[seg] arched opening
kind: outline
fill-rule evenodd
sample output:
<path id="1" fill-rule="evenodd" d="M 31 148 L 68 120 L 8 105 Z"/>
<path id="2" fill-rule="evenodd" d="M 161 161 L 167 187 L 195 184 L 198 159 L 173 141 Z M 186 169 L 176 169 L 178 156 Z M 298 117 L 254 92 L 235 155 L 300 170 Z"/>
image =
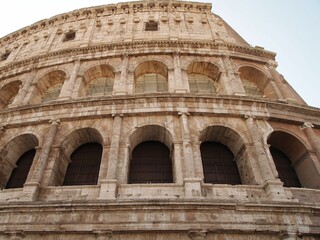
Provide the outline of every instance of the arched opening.
<path id="1" fill-rule="evenodd" d="M 58 98 L 63 84 L 62 83 L 58 83 L 48 88 L 44 93 L 41 98 L 41 102 L 44 102 L 56 100 Z"/>
<path id="2" fill-rule="evenodd" d="M 139 144 L 132 152 L 132 158 L 130 162 L 129 179 L 129 184 L 140 183 L 173 183 L 172 164 L 170 156 L 170 151 L 166 145 L 160 142 L 156 141 L 147 141 Z"/>
<path id="3" fill-rule="evenodd" d="M 187 69 L 190 92 L 193 93 L 197 93 L 212 94 L 217 92 L 218 86 L 218 82 L 220 75 L 220 73 L 219 68 L 211 63 L 207 62 L 195 62 L 188 65 L 188 71 Z"/>
<path id="4" fill-rule="evenodd" d="M 19 81 L 16 81 L 9 83 L 2 87 L 0 91 L 0 109 L 6 107 L 12 103 L 16 95 L 17 95 L 21 85 L 21 82 Z"/>
<path id="5" fill-rule="evenodd" d="M 174 160 L 172 137 L 168 130 L 163 127 L 156 125 L 147 125 L 136 129 L 129 138 L 129 142 L 131 147 L 129 156 L 128 183 L 173 183 L 175 178 L 173 168 L 173 164 Z"/>
<path id="6" fill-rule="evenodd" d="M 83 76 L 84 78 L 84 85 L 83 92 L 79 95 L 84 96 L 82 95 L 91 96 L 96 96 L 111 95 L 113 90 L 115 75 L 114 71 L 113 70 L 110 66 L 106 65 L 100 65 L 91 68 L 85 72 Z"/>
<path id="7" fill-rule="evenodd" d="M 241 80 L 246 93 L 249 96 L 263 98 L 274 99 L 278 99 L 278 97 L 275 91 L 275 90 L 267 76 L 261 71 L 255 68 L 247 66 L 246 66 L 239 68 L 240 76 Z"/>
<path id="8" fill-rule="evenodd" d="M 49 73 L 40 78 L 37 83 L 35 89 L 33 93 L 33 96 L 30 102 L 32 104 L 56 100 L 59 97 L 62 86 L 66 78 L 66 73 L 60 70 L 56 70 Z"/>
<path id="9" fill-rule="evenodd" d="M 98 181 L 99 172 L 102 154 L 102 148 L 101 144 L 97 143 L 85 143 L 79 147 L 72 153 L 70 158 L 71 162 L 68 165 L 63 184 L 64 186 L 77 185 L 96 185 Z"/>
<path id="10" fill-rule="evenodd" d="M 18 188 L 22 187 L 26 180 L 30 170 L 36 152 L 35 148 L 39 145 L 38 139 L 34 135 L 30 134 L 24 134 L 14 138 L 8 142 L 0 152 L 0 188 Z"/>
<path id="11" fill-rule="evenodd" d="M 147 93 L 164 92 L 168 91 L 168 72 L 167 67 L 163 63 L 156 61 L 149 61 L 141 63 L 137 66 L 134 72 L 135 86 L 135 93 Z"/>
<path id="12" fill-rule="evenodd" d="M 291 166 L 291 162 L 287 155 L 285 154 L 281 151 L 271 146 L 270 148 L 270 152 L 273 158 L 278 174 L 279 179 L 283 182 L 285 187 L 301 187 L 301 185 L 297 175 L 293 167 Z"/>
<path id="13" fill-rule="evenodd" d="M 231 184 L 235 185 L 237 184 L 241 184 L 240 175 L 235 161 L 234 160 L 234 156 L 228 147 L 218 142 L 210 141 L 206 141 L 201 144 L 200 148 L 203 167 L 204 177 L 204 183 L 221 184 Z"/>
<path id="14" fill-rule="evenodd" d="M 243 158 L 243 154 L 244 142 L 242 138 L 232 129 L 227 127 L 221 126 L 209 126 L 201 132 L 200 139 L 201 142 L 200 149 L 203 167 L 204 183 L 225 184 L 242 184 L 241 176 L 246 176 L 247 173 L 245 172 L 244 167 L 239 167 L 236 159 L 240 159 Z"/>
<path id="15" fill-rule="evenodd" d="M 96 185 L 98 180 L 103 149 L 103 137 L 98 130 L 91 128 L 82 128 L 72 132 L 65 137 L 61 143 L 53 169 L 52 174 L 50 178 L 49 185 L 53 185 L 57 186 L 64 185 Z"/>
<path id="16" fill-rule="evenodd" d="M 294 136 L 286 132 L 282 131 L 274 131 L 269 137 L 267 141 L 270 146 L 270 152 L 273 158 L 278 174 L 279 179 L 283 182 L 285 187 L 298 187 L 319 188 L 319 174 L 315 165 L 314 162 L 315 161 L 303 143 Z"/>
<path id="17" fill-rule="evenodd" d="M 23 154 L 18 160 L 16 163 L 16 166 L 12 172 L 10 177 L 7 183 L 5 188 L 7 189 L 14 188 L 22 188 L 26 180 L 32 164 L 36 151 L 35 149 L 31 149 Z"/>

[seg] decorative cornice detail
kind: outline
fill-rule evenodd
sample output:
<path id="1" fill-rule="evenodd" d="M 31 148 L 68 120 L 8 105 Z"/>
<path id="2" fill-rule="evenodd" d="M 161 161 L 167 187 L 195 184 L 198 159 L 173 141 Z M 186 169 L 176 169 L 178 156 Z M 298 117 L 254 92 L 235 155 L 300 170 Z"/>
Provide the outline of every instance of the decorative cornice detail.
<path id="1" fill-rule="evenodd" d="M 116 4 L 112 4 L 92 7 L 80 9 L 65 13 L 54 16 L 49 19 L 45 19 L 37 22 L 31 25 L 14 32 L 0 39 L 0 45 L 3 44 L 5 45 L 8 41 L 13 40 L 20 36 L 28 36 L 34 33 L 38 29 L 43 29 L 46 27 L 51 27 L 60 23 L 65 23 L 69 19 L 79 19 L 96 17 L 98 18 L 102 16 L 112 16 L 127 13 L 133 12 L 137 12 L 150 11 L 150 4 L 153 4 L 152 8 L 158 9 L 156 11 L 171 12 L 175 12 L 206 13 L 211 13 L 212 4 L 208 3 L 195 2 L 173 1 L 163 1 L 159 1 L 151 2 L 146 1 L 126 2 Z"/>
<path id="2" fill-rule="evenodd" d="M 307 128 L 314 128 L 314 125 L 312 123 L 308 122 L 304 122 L 302 126 L 300 126 L 300 129 L 303 130 Z"/>
<path id="3" fill-rule="evenodd" d="M 231 53 L 237 53 L 248 54 L 253 56 L 271 59 L 275 59 L 275 53 L 259 49 L 256 49 L 249 46 L 237 45 L 230 44 L 226 43 L 217 43 L 209 41 L 181 41 L 159 40 L 154 40 L 150 41 L 137 41 L 126 43 L 118 43 L 98 45 L 84 47 L 72 48 L 62 50 L 36 56 L 18 61 L 12 62 L 0 68 L 0 73 L 7 72 L 16 68 L 23 67 L 30 65 L 34 65 L 46 58 L 46 60 L 51 57 L 57 57 L 61 58 L 61 55 L 74 53 L 83 54 L 89 54 L 91 61 L 93 59 L 91 53 L 96 53 L 106 52 L 114 50 L 120 51 L 118 52 L 119 57 L 123 56 L 124 53 L 119 50 L 124 50 L 124 51 L 128 50 L 139 49 L 139 53 L 133 53 L 130 55 L 153 54 L 159 53 L 159 50 L 150 52 L 150 47 L 161 48 L 165 49 L 167 51 L 163 51 L 163 54 L 169 54 L 168 49 L 172 48 L 172 54 L 176 54 L 176 48 L 179 47 L 180 49 L 179 51 L 180 55 L 186 54 L 190 55 L 194 54 L 189 50 L 194 48 L 198 49 L 200 48 L 214 50 L 218 50 L 215 52 L 197 53 L 203 55 L 222 56 L 218 49 L 221 47 L 225 47 Z M 141 48 L 145 49 L 145 45 L 148 45 L 148 51 L 141 53 Z M 85 56 L 81 56 L 81 61 L 86 60 Z M 248 58 L 248 56 L 241 56 L 244 58 Z M 111 57 L 117 56 L 116 54 Z"/>

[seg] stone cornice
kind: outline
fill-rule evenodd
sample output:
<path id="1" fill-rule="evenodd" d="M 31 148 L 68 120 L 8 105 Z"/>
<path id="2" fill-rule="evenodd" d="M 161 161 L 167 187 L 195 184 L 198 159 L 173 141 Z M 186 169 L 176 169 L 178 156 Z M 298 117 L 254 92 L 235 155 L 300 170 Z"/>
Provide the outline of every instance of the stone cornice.
<path id="1" fill-rule="evenodd" d="M 39 29 L 43 29 L 59 23 L 65 23 L 67 19 L 71 18 L 80 19 L 96 17 L 108 16 L 122 14 L 126 14 L 132 12 L 144 12 L 149 11 L 153 9 L 157 11 L 168 12 L 179 12 L 202 13 L 211 13 L 211 9 L 212 5 L 209 3 L 195 2 L 173 1 L 169 1 L 161 0 L 159 1 L 137 1 L 127 2 L 97 6 L 73 10 L 73 11 L 56 15 L 48 19 L 41 20 L 31 25 L 16 31 L 7 35 L 0 39 L 0 45 L 15 40 L 19 36 L 28 36 L 32 34 L 34 30 Z"/>
<path id="2" fill-rule="evenodd" d="M 279 217 L 291 217 L 298 216 L 303 219 L 301 223 L 297 224 L 292 224 L 290 229 L 296 231 L 301 235 L 309 235 L 320 236 L 319 225 L 316 221 L 308 221 L 309 219 L 319 217 L 318 207 L 306 204 L 297 204 L 289 202 L 285 204 L 263 203 L 235 203 L 206 201 L 202 200 L 189 202 L 184 199 L 172 201 L 164 200 L 153 201 L 140 199 L 138 201 L 118 200 L 113 202 L 109 201 L 60 201 L 47 203 L 43 202 L 30 203 L 26 202 L 17 203 L 13 202 L 7 202 L 2 204 L 2 216 L 11 216 L 10 220 L 3 223 L 0 228 L 0 231 L 8 234 L 13 233 L 20 233 L 15 229 L 23 229 L 23 233 L 61 233 L 62 229 L 64 233 L 103 233 L 107 235 L 112 233 L 123 232 L 124 230 L 133 232 L 141 230 L 132 216 L 133 209 L 135 215 L 139 214 L 147 217 L 143 218 L 139 223 L 148 226 L 148 231 L 156 231 L 163 230 L 165 225 L 167 230 L 184 232 L 188 231 L 191 225 L 197 226 L 196 216 L 202 215 L 202 219 L 201 223 L 204 228 L 203 232 L 216 233 L 242 233 L 259 234 L 263 233 L 267 235 L 284 234 L 288 233 L 288 224 L 283 222 L 274 227 L 274 218 L 269 217 L 271 212 Z M 183 218 L 176 215 L 179 213 L 187 213 L 191 216 L 189 221 L 186 223 Z M 51 220 L 56 216 L 63 217 L 63 223 Z M 90 217 L 90 225 L 84 217 L 79 222 L 80 216 L 85 214 Z M 241 221 L 244 213 L 252 215 L 245 221 Z M 29 224 L 34 218 L 38 219 L 37 224 Z M 154 217 L 158 214 L 165 216 L 160 220 Z M 101 231 L 101 219 L 104 219 L 103 226 L 105 231 Z M 157 219 L 157 224 L 152 223 L 149 219 Z M 15 223 L 14 228 L 10 225 L 11 221 Z M 32 213 L 33 218 L 22 217 L 24 216 L 30 216 Z M 113 214 L 118 211 L 122 214 Z M 74 217 L 69 217 L 71 212 Z M 312 232 L 308 231 L 312 228 Z"/>
<path id="3" fill-rule="evenodd" d="M 71 48 L 55 51 L 18 61 L 12 62 L 0 68 L 0 73 L 3 75 L 3 73 L 18 68 L 30 66 L 50 58 L 59 57 L 60 60 L 62 56 L 70 55 L 71 53 L 74 58 L 74 54 L 83 55 L 81 59 L 86 60 L 88 55 L 88 60 L 95 60 L 91 53 L 100 53 L 105 52 L 109 54 L 104 57 L 120 57 L 130 49 L 130 55 L 142 55 L 159 53 L 166 54 L 171 54 L 177 51 L 178 47 L 181 55 L 186 54 L 190 55 L 194 54 L 189 49 L 195 49 L 198 55 L 218 56 L 225 55 L 227 51 L 231 57 L 250 59 L 254 57 L 259 58 L 254 60 L 265 63 L 275 59 L 276 54 L 272 52 L 248 46 L 223 43 L 218 43 L 211 41 L 186 41 L 154 40 L 152 41 L 136 41 L 125 43 L 119 43 L 95 45 L 85 47 Z M 204 49 L 203 53 L 201 53 L 200 49 Z M 154 48 L 151 52 L 150 48 Z M 22 71 L 18 71 L 20 75 Z M 8 76 L 1 76 L 4 78 Z M 133 50 L 139 50 L 136 52 Z"/>
<path id="4" fill-rule="evenodd" d="M 117 105 L 124 117 L 129 116 L 138 116 L 151 114 L 162 115 L 170 114 L 177 115 L 180 110 L 177 106 L 179 102 L 184 101 L 187 106 L 191 116 L 200 116 L 204 115 L 209 116 L 242 118 L 254 109 L 254 115 L 256 119 L 269 120 L 273 121 L 290 123 L 300 126 L 306 121 L 311 122 L 316 128 L 320 128 L 320 113 L 319 109 L 307 106 L 299 105 L 291 105 L 275 101 L 260 100 L 255 98 L 230 96 L 197 96 L 189 94 L 167 94 L 158 94 L 155 98 L 154 94 L 144 95 L 131 95 L 107 97 L 87 98 L 75 99 L 71 101 L 55 101 L 44 104 L 23 106 L 14 108 L 4 109 L 0 111 L 1 118 L 7 129 L 27 125 L 47 124 L 53 115 L 60 118 L 61 122 L 68 121 L 106 117 L 107 118 L 112 116 L 112 105 Z M 203 102 L 204 99 L 209 105 L 199 107 L 198 103 Z M 73 110 L 73 115 L 70 116 L 68 109 L 80 109 L 79 112 Z M 93 107 L 97 111 L 88 111 L 88 114 L 82 114 Z M 173 103 L 168 107 L 164 107 L 167 102 Z M 144 105 L 139 105 L 142 99 L 144 99 Z M 155 99 L 159 102 L 155 107 L 154 103 Z M 150 107 L 145 106 L 149 101 Z M 42 113 L 40 118 L 38 113 Z"/>

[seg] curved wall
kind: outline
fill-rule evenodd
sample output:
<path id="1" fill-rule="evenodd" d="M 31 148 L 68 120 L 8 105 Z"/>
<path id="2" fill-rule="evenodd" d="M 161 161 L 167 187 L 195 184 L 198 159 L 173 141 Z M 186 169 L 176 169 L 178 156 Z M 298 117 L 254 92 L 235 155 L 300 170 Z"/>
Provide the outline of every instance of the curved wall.
<path id="1" fill-rule="evenodd" d="M 0 117 L 1 121 L 0 138 L 0 174 L 2 213 L 0 233 L 4 239 L 40 239 L 43 234 L 49 239 L 63 238 L 88 239 L 177 239 L 220 239 L 223 235 L 228 239 L 288 239 L 299 236 L 310 240 L 320 236 L 318 204 L 320 197 L 320 109 L 307 106 L 276 70 L 275 54 L 258 47 L 251 47 L 217 15 L 211 13 L 211 4 L 171 1 L 145 1 L 86 8 L 63 14 L 36 23 L 0 39 Z M 128 179 L 133 151 L 140 143 L 158 141 L 168 148 L 172 165 L 173 183 L 141 184 L 130 184 Z M 232 151 L 242 184 L 217 184 L 205 183 L 200 147 L 202 142 L 218 142 Z M 99 143 L 103 148 L 97 185 L 62 186 L 71 156 L 78 147 L 91 142 Z M 284 187 L 270 151 L 271 145 L 290 157 L 291 170 L 295 171 L 303 188 Z M 6 184 L 20 156 L 29 149 L 37 150 L 23 188 L 6 188 Z M 228 170 L 223 170 L 226 179 Z"/>

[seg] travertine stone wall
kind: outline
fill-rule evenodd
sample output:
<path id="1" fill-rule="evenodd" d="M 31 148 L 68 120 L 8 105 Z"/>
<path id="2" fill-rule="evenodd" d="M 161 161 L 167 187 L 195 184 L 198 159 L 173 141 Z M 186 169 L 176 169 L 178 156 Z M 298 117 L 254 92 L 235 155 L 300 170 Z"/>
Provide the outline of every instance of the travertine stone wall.
<path id="1" fill-rule="evenodd" d="M 0 239 L 7 239 L 230 239 L 318 239 L 320 235 L 320 215 L 319 210 L 320 190 L 320 110 L 306 104 L 276 70 L 275 54 L 260 47 L 252 47 L 219 17 L 211 12 L 211 5 L 206 3 L 171 1 L 139 1 L 80 9 L 43 20 L 0 39 L 0 188 Z M 173 182 L 166 184 L 128 184 L 128 174 L 133 150 L 138 144 L 151 140 L 160 141 L 169 149 L 172 162 Z M 223 144 L 233 153 L 242 184 L 238 185 L 205 183 L 200 147 L 203 141 L 216 141 Z M 87 142 L 100 143 L 103 149 L 97 185 L 62 186 L 71 155 L 78 147 Z M 288 155 L 301 183 L 303 188 L 287 188 L 280 180 L 269 147 L 278 146 Z M 34 148 L 36 153 L 24 187 L 15 189 L 4 189 L 19 157 L 25 152 Z M 137 79 L 146 74 L 161 75 L 167 89 L 137 92 Z M 216 91 L 210 94 L 205 87 L 196 92 L 192 92 L 191 74 L 204 76 L 214 81 Z M 89 87 L 99 78 L 113 79 L 113 88 L 108 94 L 88 95 Z M 52 99 L 44 100 L 44 96 L 57 85 L 61 86 Z M 147 23 L 156 23 L 157 30 L 146 31 Z M 67 40 L 74 32 L 76 37 Z M 254 94 L 248 92 L 248 84 Z"/>

